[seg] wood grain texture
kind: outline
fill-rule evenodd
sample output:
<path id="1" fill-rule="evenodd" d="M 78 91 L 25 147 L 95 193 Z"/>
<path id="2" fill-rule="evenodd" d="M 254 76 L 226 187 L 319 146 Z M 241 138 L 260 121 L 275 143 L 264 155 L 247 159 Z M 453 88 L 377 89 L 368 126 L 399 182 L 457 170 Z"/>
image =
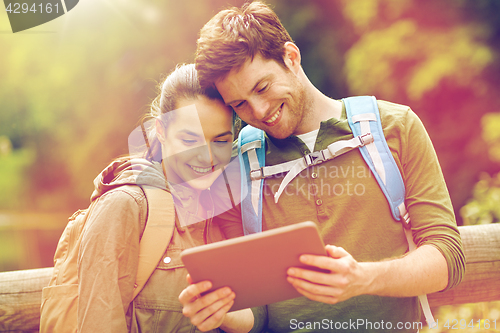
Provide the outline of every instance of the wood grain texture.
<path id="1" fill-rule="evenodd" d="M 53 268 L 36 269 L 25 270 L 0 273 L 0 332 L 9 331 L 9 333 L 22 331 L 26 332 L 33 331 L 38 331 L 40 316 L 41 294 L 42 288 L 48 285 L 50 279 L 52 274 Z"/>

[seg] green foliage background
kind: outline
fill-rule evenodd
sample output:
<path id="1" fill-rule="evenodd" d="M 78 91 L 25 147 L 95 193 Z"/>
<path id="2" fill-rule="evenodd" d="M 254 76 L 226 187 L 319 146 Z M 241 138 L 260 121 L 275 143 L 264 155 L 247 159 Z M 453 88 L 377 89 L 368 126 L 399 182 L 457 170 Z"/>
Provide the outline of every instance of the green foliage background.
<path id="1" fill-rule="evenodd" d="M 0 10 L 0 271 L 50 266 L 57 239 L 66 222 L 63 217 L 88 205 L 94 178 L 114 157 L 127 153 L 127 138 L 156 94 L 155 84 L 179 63 L 193 61 L 198 31 L 217 11 L 228 4 L 240 6 L 244 0 L 84 0 L 64 16 L 36 28 L 12 34 L 6 12 Z M 333 98 L 365 94 L 411 106 L 424 122 L 435 145 L 454 205 L 459 224 L 491 223 L 500 221 L 500 2 L 496 0 L 269 0 L 302 52 L 302 64 L 311 81 L 322 91 Z M 438 319 L 455 315 L 473 319 L 500 316 L 497 305 L 483 305 L 468 310 L 467 306 L 439 309 Z"/>
<path id="2" fill-rule="evenodd" d="M 1 199 L 0 210 L 70 211 L 86 205 L 92 189 L 92 179 L 112 158 L 127 153 L 126 138 L 155 96 L 155 83 L 179 62 L 192 62 L 198 30 L 218 10 L 228 4 L 241 5 L 243 1 L 108 1 L 87 0 L 62 17 L 42 26 L 16 34 L 10 33 L 6 12 L 0 13 L 0 111 L 1 160 L 0 171 Z M 497 1 L 435 0 L 394 0 L 275 0 L 270 2 L 302 51 L 305 71 L 314 83 L 325 93 L 335 98 L 369 93 L 379 98 L 409 105 L 424 121 L 433 140 L 445 174 L 460 225 L 464 216 L 468 224 L 499 220 L 489 202 L 495 202 L 498 185 L 495 181 L 500 159 L 500 131 L 498 85 L 500 69 L 498 58 L 499 21 L 500 9 Z"/>

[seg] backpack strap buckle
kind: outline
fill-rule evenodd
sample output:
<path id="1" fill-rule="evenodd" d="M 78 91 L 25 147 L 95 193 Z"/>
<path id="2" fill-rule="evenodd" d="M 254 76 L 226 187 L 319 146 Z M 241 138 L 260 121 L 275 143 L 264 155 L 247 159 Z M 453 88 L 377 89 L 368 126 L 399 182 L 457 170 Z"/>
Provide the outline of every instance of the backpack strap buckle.
<path id="1" fill-rule="evenodd" d="M 307 166 L 309 166 L 319 164 L 327 160 L 326 159 L 326 158 L 323 152 L 324 151 L 316 151 L 304 156 L 305 157 L 303 157 Z"/>
<path id="2" fill-rule="evenodd" d="M 361 145 L 359 146 L 362 147 L 369 144 L 374 142 L 374 140 L 373 136 L 369 131 L 368 133 L 358 136 Z"/>
<path id="3" fill-rule="evenodd" d="M 264 176 L 264 172 L 262 167 L 258 168 L 260 169 L 252 170 L 250 172 L 250 179 L 253 180 L 259 180 L 265 178 Z"/>

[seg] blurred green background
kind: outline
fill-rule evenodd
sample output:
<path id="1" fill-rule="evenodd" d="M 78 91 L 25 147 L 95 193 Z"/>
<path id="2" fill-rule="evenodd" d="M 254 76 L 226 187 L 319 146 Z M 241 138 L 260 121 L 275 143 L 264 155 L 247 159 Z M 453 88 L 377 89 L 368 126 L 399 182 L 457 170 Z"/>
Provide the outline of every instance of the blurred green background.
<path id="1" fill-rule="evenodd" d="M 156 83 L 179 63 L 193 61 L 198 31 L 210 17 L 227 5 L 242 5 L 242 0 L 175 1 L 171 0 L 84 0 L 64 16 L 36 28 L 13 34 L 5 11 L 0 12 L 0 271 L 50 266 L 59 234 L 73 211 L 88 206 L 94 178 L 114 157 L 127 153 L 127 137 L 156 95 Z M 491 223 L 500 220 L 500 0 L 275 0 L 269 1 L 301 50 L 305 72 L 316 86 L 333 98 L 364 94 L 374 95 L 378 98 L 409 105 L 423 120 L 435 145 L 451 195 L 459 224 Z"/>
<path id="2" fill-rule="evenodd" d="M 56 20 L 29 30 L 12 34 L 5 10 L 0 10 L 0 271 L 52 266 L 52 258 L 59 236 L 69 217 L 76 209 L 88 207 L 94 177 L 115 157 L 127 153 L 127 137 L 156 95 L 155 84 L 179 63 L 193 61 L 198 30 L 218 11 L 229 4 L 240 6 L 244 1 L 234 0 L 81 0 L 74 9 Z M 365 94 L 411 106 L 424 122 L 435 145 L 450 192 L 459 224 L 496 223 L 500 217 L 500 0 L 268 0 L 301 50 L 305 73 L 321 91 L 334 98 Z M 456 307 L 445 312 L 473 318 L 489 315 L 500 317 L 498 306 L 484 310 Z"/>
<path id="3" fill-rule="evenodd" d="M 228 4 L 240 6 L 244 1 L 234 0 L 183 1 L 163 0 L 84 0 L 64 16 L 36 28 L 13 34 L 5 11 L 0 12 L 0 271 L 51 266 L 52 255 L 61 231 L 72 212 L 88 205 L 94 178 L 114 157 L 127 153 L 127 137 L 156 95 L 155 84 L 178 63 L 192 62 L 198 31 L 209 18 Z M 451 195 L 459 224 L 498 223 L 500 213 L 500 0 L 275 0 L 269 1 L 301 50 L 305 72 L 316 86 L 333 98 L 365 94 L 411 106 L 424 122 L 435 145 Z"/>

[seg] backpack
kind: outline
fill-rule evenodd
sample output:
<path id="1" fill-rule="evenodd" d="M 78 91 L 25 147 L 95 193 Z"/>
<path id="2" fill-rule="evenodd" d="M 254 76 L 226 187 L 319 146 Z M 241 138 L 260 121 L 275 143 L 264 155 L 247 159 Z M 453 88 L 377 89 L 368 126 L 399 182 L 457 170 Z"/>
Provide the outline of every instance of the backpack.
<path id="1" fill-rule="evenodd" d="M 348 123 L 353 133 L 353 139 L 333 142 L 324 150 L 312 152 L 298 159 L 272 166 L 265 166 L 265 142 L 264 131 L 247 125 L 240 132 L 238 142 L 238 154 L 240 161 L 241 183 L 241 207 L 243 228 L 245 235 L 262 231 L 262 201 L 263 179 L 277 174 L 286 173 L 274 197 L 276 204 L 288 183 L 309 166 L 318 164 L 334 158 L 354 149 L 358 149 L 375 177 L 389 204 L 392 215 L 395 220 L 402 222 L 410 251 L 416 248 L 412 235 L 410 225 L 410 218 L 404 203 L 405 195 L 405 186 L 400 172 L 387 144 L 381 125 L 380 115 L 375 97 L 371 96 L 357 96 L 343 99 L 346 109 Z M 430 326 L 434 321 L 426 295 L 421 295 L 419 299 L 427 322 Z"/>
<path id="2" fill-rule="evenodd" d="M 79 210 L 70 217 L 67 225 L 58 243 L 54 259 L 54 267 L 53 274 L 48 286 L 42 289 L 42 294 L 40 329 L 40 333 L 58 332 L 77 332 L 78 280 L 78 255 L 84 227 L 88 217 L 99 200 L 95 199 L 86 210 Z M 175 210 L 172 195 L 168 192 L 158 188 L 147 186 L 141 186 L 146 196 L 148 207 L 148 214 L 145 228 L 140 241 L 138 271 L 134 288 L 133 299 L 138 295 L 156 268 L 170 241 L 175 225 Z"/>

